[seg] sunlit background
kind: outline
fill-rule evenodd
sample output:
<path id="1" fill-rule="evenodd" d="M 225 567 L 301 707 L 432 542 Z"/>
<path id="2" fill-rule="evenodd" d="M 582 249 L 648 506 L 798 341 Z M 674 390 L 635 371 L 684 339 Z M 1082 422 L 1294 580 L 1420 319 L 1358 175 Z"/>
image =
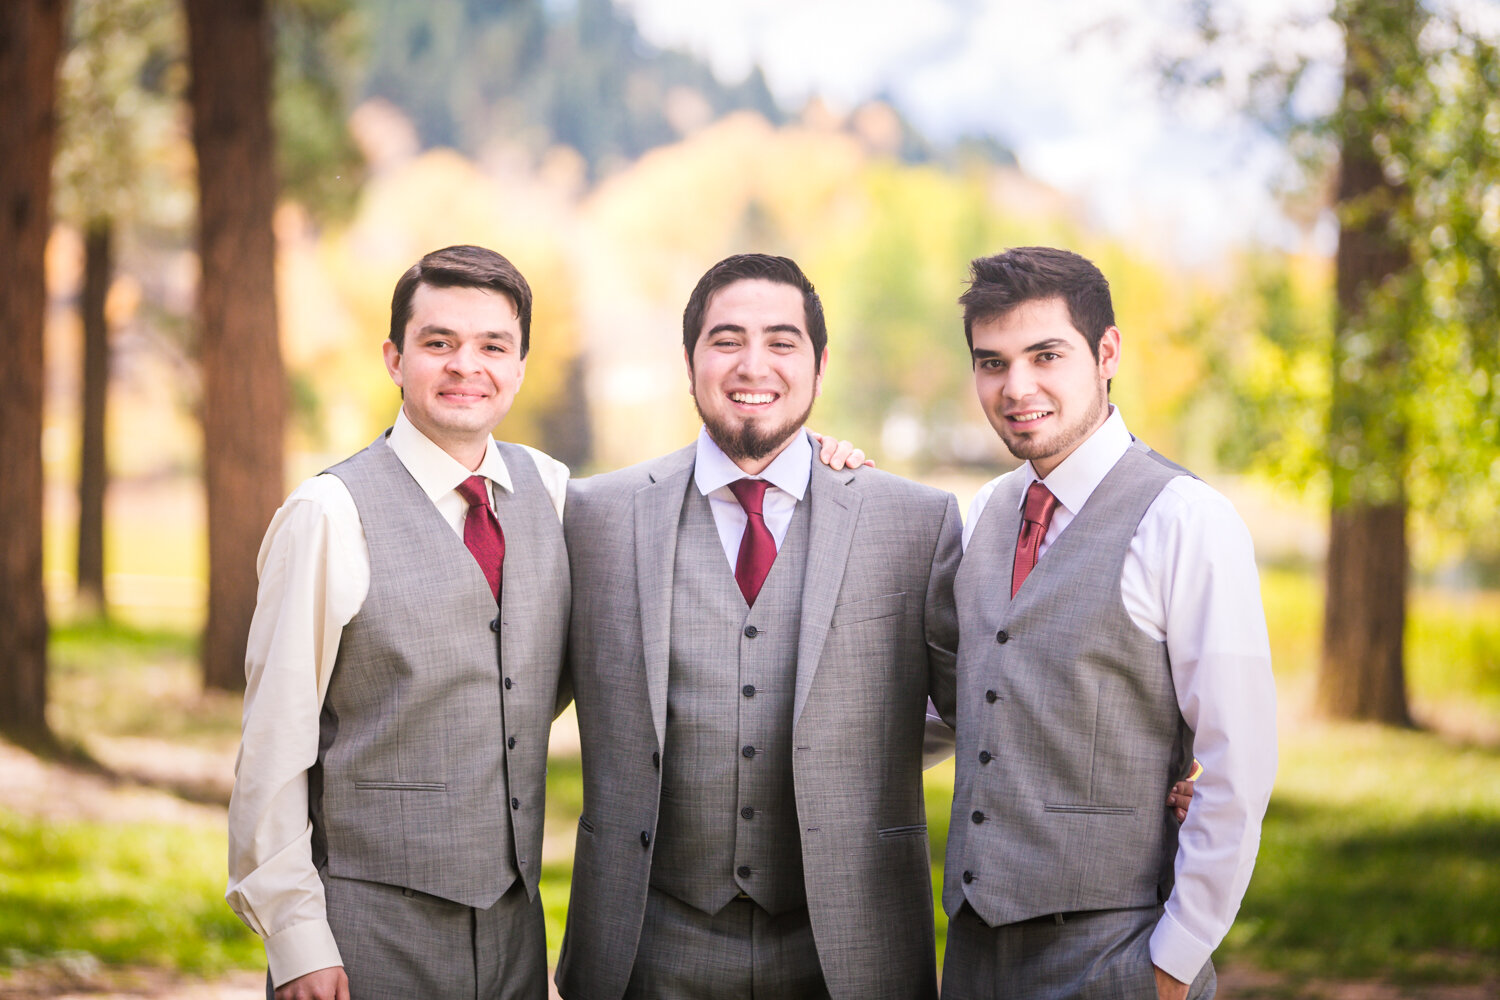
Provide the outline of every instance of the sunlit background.
<path id="1" fill-rule="evenodd" d="M 1395 10 L 1404 0 L 1101 0 L 1056 4 L 968 0 L 429 0 L 271 0 L 276 39 L 276 306 L 291 403 L 283 491 L 365 445 L 392 421 L 400 401 L 379 360 L 395 279 L 426 251 L 461 242 L 493 247 L 519 265 L 537 294 L 525 388 L 497 435 L 545 449 L 585 476 L 678 448 L 697 432 L 681 352 L 681 309 L 701 272 L 725 255 L 754 249 L 795 257 L 819 289 L 828 315 L 830 367 L 811 425 L 861 444 L 883 467 L 970 496 L 1012 463 L 974 402 L 957 300 L 973 257 L 1032 243 L 1070 247 L 1093 259 L 1110 279 L 1125 348 L 1112 395 L 1133 432 L 1234 499 L 1256 538 L 1282 702 L 1282 776 L 1247 907 L 1226 945 L 1231 996 L 1317 996 L 1319 970 L 1386 1000 L 1441 984 L 1466 1000 L 1500 988 L 1500 424 L 1496 261 L 1500 258 L 1500 6 L 1486 0 L 1430 0 L 1430 22 L 1410 39 L 1425 106 L 1378 76 L 1360 107 L 1403 101 L 1406 128 L 1375 135 L 1385 183 L 1416 195 L 1392 224 L 1414 253 L 1411 283 L 1387 286 L 1382 313 L 1402 317 L 1403 361 L 1393 382 L 1373 382 L 1382 327 L 1340 327 L 1335 265 L 1341 230 L 1361 223 L 1339 190 L 1340 121 L 1347 121 L 1346 26 Z M 195 170 L 183 14 L 173 0 L 72 0 L 61 68 L 45 352 L 45 585 L 53 633 L 49 725 L 109 779 L 71 806 L 32 808 L 61 777 L 6 742 L 0 749 L 0 997 L 118 986 L 124 968 L 198 978 L 246 967 L 252 996 L 258 948 L 222 904 L 222 824 L 237 736 L 239 698 L 201 690 L 195 662 L 207 591 Z M 1394 414 L 1404 430 L 1395 469 L 1411 568 L 1403 663 L 1412 728 L 1326 723 L 1315 707 L 1330 510 L 1391 500 L 1359 475 L 1377 463 L 1359 434 Z M 103 607 L 76 588 L 86 245 L 101 226 L 111 233 Z M 562 730 L 551 771 L 545 894 L 554 957 L 560 939 L 578 798 L 576 749 Z M 936 865 L 945 829 L 951 769 L 928 781 Z M 170 790 L 174 805 L 88 807 L 123 791 Z M 104 901 L 98 870 L 135 873 Z M 1364 385 L 1363 409 L 1347 410 L 1347 387 Z M 156 932 L 140 930 L 130 913 L 152 912 Z"/>

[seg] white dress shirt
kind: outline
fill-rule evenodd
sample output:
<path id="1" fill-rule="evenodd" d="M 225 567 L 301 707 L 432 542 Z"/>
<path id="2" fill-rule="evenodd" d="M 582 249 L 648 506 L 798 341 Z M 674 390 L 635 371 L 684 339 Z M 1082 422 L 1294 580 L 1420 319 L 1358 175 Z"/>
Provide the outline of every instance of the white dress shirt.
<path id="1" fill-rule="evenodd" d="M 768 483 L 763 502 L 763 517 L 779 551 L 787 533 L 797 503 L 805 496 L 810 479 L 813 450 L 808 436 L 800 430 L 789 444 L 757 475 L 749 475 L 737 466 L 710 437 L 706 428 L 702 428 L 696 442 L 694 481 L 701 494 L 708 498 L 721 543 L 731 568 L 735 567 L 748 516 L 728 485 L 741 479 L 762 479 Z"/>
<path id="2" fill-rule="evenodd" d="M 1228 500 L 1198 479 L 1182 476 L 1172 479 L 1148 508 L 1131 541 L 1120 579 L 1121 597 L 1130 616 L 1147 635 L 1166 642 L 1179 710 L 1194 734 L 1194 753 L 1204 769 L 1179 835 L 1174 888 L 1149 943 L 1153 962 L 1180 981 L 1191 981 L 1231 926 L 1249 882 L 1258 849 L 1262 819 L 1271 792 L 1277 761 L 1274 689 L 1267 633 L 1250 533 Z M 1047 476 L 1043 483 L 1060 501 L 1041 546 L 1040 561 L 1128 448 L 1132 439 L 1120 414 L 1113 406 L 1107 421 Z M 965 547 L 999 479 L 983 486 L 971 505 L 963 536 Z M 1038 478 L 1028 462 L 1019 470 L 1028 485 Z"/>
<path id="3" fill-rule="evenodd" d="M 226 899 L 238 915 L 264 939 L 272 981 L 278 985 L 314 970 L 343 964 L 327 922 L 323 887 L 312 862 L 307 771 L 317 761 L 319 718 L 345 626 L 361 608 L 371 583 L 369 556 L 357 508 L 342 480 L 325 473 L 300 484 L 274 515 L 259 552 L 257 604 L 248 635 L 242 736 L 229 812 L 229 878 Z M 478 470 L 470 471 L 411 425 L 403 410 L 397 417 L 387 444 L 460 538 L 469 504 L 455 488 L 475 472 L 488 478 L 490 490 L 513 490 L 510 474 L 492 440 Z M 561 518 L 568 475 L 566 466 L 528 447 L 548 495 Z"/>

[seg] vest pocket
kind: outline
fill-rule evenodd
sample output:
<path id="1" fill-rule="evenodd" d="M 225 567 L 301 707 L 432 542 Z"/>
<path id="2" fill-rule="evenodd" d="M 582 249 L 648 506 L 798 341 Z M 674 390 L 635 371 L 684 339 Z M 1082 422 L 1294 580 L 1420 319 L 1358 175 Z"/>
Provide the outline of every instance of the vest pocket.
<path id="1" fill-rule="evenodd" d="M 928 826 L 924 823 L 892 827 L 878 830 L 876 835 L 881 839 L 890 839 L 925 834 Z"/>
<path id="2" fill-rule="evenodd" d="M 1044 804 L 1044 811 L 1051 813 L 1121 815 L 1134 815 L 1137 811 L 1136 807 L 1125 806 L 1082 805 Z"/>
<path id="3" fill-rule="evenodd" d="M 356 789 L 381 790 L 412 791 L 446 791 L 446 783 L 434 782 L 366 781 L 356 780 L 353 784 Z"/>

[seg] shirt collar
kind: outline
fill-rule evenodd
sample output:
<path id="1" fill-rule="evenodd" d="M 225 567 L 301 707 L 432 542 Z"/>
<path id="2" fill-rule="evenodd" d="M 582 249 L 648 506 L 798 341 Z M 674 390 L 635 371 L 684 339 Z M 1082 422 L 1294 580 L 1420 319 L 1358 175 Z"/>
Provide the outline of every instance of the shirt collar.
<path id="1" fill-rule="evenodd" d="M 1132 438 L 1117 408 L 1112 405 L 1107 420 L 1061 462 L 1043 481 L 1047 488 L 1070 513 L 1076 516 L 1098 485 L 1129 448 Z M 1028 460 L 1024 465 L 1028 486 L 1039 478 Z M 1025 490 L 1018 505 L 1024 505 Z"/>
<path id="2" fill-rule="evenodd" d="M 387 444 L 432 501 L 452 490 L 472 475 L 480 474 L 508 492 L 512 491 L 512 482 L 507 468 L 494 440 L 489 439 L 485 455 L 477 470 L 471 471 L 423 434 L 408 418 L 403 409 L 398 414 L 388 439 Z"/>
<path id="3" fill-rule="evenodd" d="M 700 492 L 706 496 L 732 482 L 745 478 L 762 479 L 800 500 L 805 496 L 811 474 L 812 448 L 808 436 L 800 430 L 791 441 L 762 472 L 755 476 L 749 476 L 733 462 L 711 438 L 706 429 L 702 428 L 697 440 L 694 473 L 695 482 Z"/>

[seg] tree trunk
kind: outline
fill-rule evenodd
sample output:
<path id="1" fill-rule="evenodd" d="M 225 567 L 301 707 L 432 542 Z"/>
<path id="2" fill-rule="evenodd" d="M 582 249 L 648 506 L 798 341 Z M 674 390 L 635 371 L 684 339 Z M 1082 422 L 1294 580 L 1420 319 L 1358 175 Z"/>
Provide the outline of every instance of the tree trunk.
<path id="1" fill-rule="evenodd" d="M 82 403 L 76 600 L 80 614 L 104 615 L 106 609 L 104 587 L 104 503 L 108 477 L 105 432 L 110 347 L 105 308 L 113 273 L 113 221 L 105 217 L 91 221 L 85 236 L 85 265 L 81 308 L 83 335 Z"/>
<path id="2" fill-rule="evenodd" d="M 283 431 L 286 407 L 284 376 L 278 342 L 272 221 L 276 192 L 269 104 L 271 95 L 271 29 L 265 0 L 187 0 L 191 73 L 191 99 L 200 188 L 200 301 L 205 473 L 209 535 L 209 603 L 203 655 L 205 685 L 234 691 L 244 687 L 244 650 L 256 594 L 255 562 L 261 537 L 283 495 Z"/>
<path id="3" fill-rule="evenodd" d="M 57 73 L 63 34 L 63 0 L 6 0 L 0 4 L 0 90 L 6 106 L 0 118 L 0 326 L 6 340 L 0 358 L 0 455 L 5 465 L 0 478 L 0 730 L 30 740 L 46 739 L 46 622 L 42 561 L 42 512 L 43 490 L 41 443 L 44 374 L 43 347 L 46 312 L 45 250 L 50 226 L 51 161 L 54 147 Z"/>
<path id="4" fill-rule="evenodd" d="M 1337 313 L 1334 332 L 1332 403 L 1329 444 L 1332 501 L 1322 659 L 1317 688 L 1318 708 L 1330 717 L 1409 724 L 1404 682 L 1403 646 L 1408 575 L 1405 483 L 1407 428 L 1397 406 L 1408 350 L 1395 288 L 1411 264 L 1397 224 L 1399 204 L 1408 193 L 1385 176 L 1375 145 L 1376 134 L 1399 125 L 1385 105 L 1383 91 L 1421 28 L 1414 0 L 1350 0 L 1337 6 L 1347 36 L 1338 198 L 1341 228 L 1336 261 Z"/>

